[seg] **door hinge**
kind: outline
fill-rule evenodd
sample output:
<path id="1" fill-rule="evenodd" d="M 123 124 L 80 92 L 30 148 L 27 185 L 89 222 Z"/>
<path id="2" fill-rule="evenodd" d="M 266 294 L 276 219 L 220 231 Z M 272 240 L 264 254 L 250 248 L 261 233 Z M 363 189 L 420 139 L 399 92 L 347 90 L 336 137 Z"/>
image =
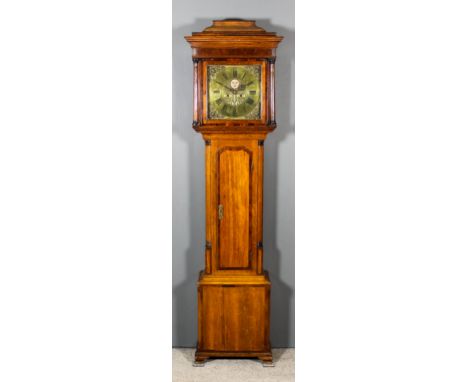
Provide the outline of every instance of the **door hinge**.
<path id="1" fill-rule="evenodd" d="M 218 206 L 218 219 L 221 220 L 223 219 L 223 215 L 224 211 L 223 206 L 224 205 L 220 204 Z"/>

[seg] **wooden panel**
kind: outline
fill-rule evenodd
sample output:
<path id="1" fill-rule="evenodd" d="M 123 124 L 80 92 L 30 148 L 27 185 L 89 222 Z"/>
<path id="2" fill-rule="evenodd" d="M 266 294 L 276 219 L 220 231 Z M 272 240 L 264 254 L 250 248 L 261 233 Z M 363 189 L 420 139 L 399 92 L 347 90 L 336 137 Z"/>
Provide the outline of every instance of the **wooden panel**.
<path id="1" fill-rule="evenodd" d="M 263 273 L 263 180 L 263 155 L 264 157 L 263 148 L 263 144 L 264 140 L 257 140 L 258 144 L 256 152 L 257 159 L 256 164 L 256 171 L 257 169 L 256 178 L 257 179 L 256 186 L 256 208 L 257 206 L 256 215 L 256 222 L 255 226 L 256 230 L 256 241 L 257 245 L 256 258 L 256 266 L 258 275 Z"/>
<path id="2" fill-rule="evenodd" d="M 225 147 L 219 151 L 218 166 L 219 166 L 218 175 L 219 204 L 223 210 L 222 214 L 222 218 L 219 218 L 219 267 L 222 269 L 232 269 L 249 268 L 250 236 L 251 188 L 251 175 L 252 155 L 248 150 L 242 147 Z"/>
<path id="3" fill-rule="evenodd" d="M 245 287 L 237 286 L 235 287 L 224 287 L 224 310 L 225 350 L 234 351 L 258 351 L 265 348 L 265 327 L 266 291 L 265 287 Z"/>
<path id="4" fill-rule="evenodd" d="M 201 345 L 204 349 L 217 350 L 224 350 L 224 329 L 222 309 L 223 305 L 223 288 L 220 286 L 201 287 L 201 301 L 198 302 L 201 306 L 201 316 L 202 320 L 201 329 L 201 334 L 199 337 L 202 343 Z"/>

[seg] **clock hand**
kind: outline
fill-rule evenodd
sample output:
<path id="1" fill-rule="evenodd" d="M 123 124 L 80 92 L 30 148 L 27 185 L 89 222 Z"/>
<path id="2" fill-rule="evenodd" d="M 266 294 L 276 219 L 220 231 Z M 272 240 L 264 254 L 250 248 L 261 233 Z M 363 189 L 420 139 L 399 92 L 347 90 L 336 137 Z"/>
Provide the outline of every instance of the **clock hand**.
<path id="1" fill-rule="evenodd" d="M 230 91 L 232 92 L 233 88 L 232 90 L 231 88 L 216 80 L 215 81 L 215 82 L 224 87 Z"/>
<path id="2" fill-rule="evenodd" d="M 253 81 L 248 82 L 250 83 L 240 85 L 239 89 L 241 90 L 245 90 L 245 88 L 253 84 Z"/>

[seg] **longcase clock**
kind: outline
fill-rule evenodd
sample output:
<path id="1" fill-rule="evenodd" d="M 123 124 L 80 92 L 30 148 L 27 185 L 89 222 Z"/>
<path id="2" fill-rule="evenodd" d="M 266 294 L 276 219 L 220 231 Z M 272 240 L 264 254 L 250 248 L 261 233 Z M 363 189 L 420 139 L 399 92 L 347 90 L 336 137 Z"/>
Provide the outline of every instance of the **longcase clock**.
<path id="1" fill-rule="evenodd" d="M 193 129 L 202 134 L 205 144 L 206 196 L 206 232 L 205 269 L 201 271 L 198 283 L 198 338 L 195 363 L 202 364 L 210 357 L 257 357 L 267 365 L 272 363 L 270 339 L 270 283 L 268 274 L 263 268 L 263 171 L 264 143 L 268 134 L 276 128 L 275 115 L 275 67 L 276 49 L 282 38 L 257 26 L 254 21 L 234 19 L 214 20 L 210 27 L 186 37 L 192 48 L 194 79 Z"/>

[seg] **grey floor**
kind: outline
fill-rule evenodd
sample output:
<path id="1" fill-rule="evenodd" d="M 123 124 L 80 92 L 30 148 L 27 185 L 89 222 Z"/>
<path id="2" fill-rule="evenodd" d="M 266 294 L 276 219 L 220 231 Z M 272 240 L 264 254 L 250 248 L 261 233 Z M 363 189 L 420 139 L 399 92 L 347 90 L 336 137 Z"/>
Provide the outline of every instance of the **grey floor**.
<path id="1" fill-rule="evenodd" d="M 189 348 L 173 348 L 172 357 L 173 382 L 264 382 L 294 382 L 294 349 L 288 348 L 272 349 L 275 367 L 263 367 L 261 361 L 250 359 L 218 359 L 208 360 L 204 367 L 192 367 L 195 349 Z"/>

